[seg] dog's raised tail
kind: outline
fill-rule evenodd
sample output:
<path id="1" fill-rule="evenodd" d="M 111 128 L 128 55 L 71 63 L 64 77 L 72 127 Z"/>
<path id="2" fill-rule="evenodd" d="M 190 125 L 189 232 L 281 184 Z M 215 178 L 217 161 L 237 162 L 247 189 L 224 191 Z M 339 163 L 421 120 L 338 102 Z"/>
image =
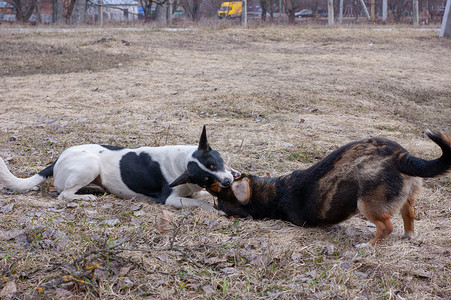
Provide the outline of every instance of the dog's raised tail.
<path id="1" fill-rule="evenodd" d="M 427 130 L 426 133 L 430 139 L 436 143 L 442 150 L 442 156 L 433 160 L 426 160 L 412 156 L 408 153 L 404 153 L 400 155 L 399 162 L 400 171 L 405 174 L 418 177 L 429 178 L 437 177 L 445 174 L 451 171 L 451 137 L 441 133 Z"/>
<path id="2" fill-rule="evenodd" d="M 55 162 L 43 170 L 36 174 L 28 178 L 19 178 L 15 176 L 10 172 L 3 159 L 0 157 L 0 184 L 9 189 L 19 192 L 25 192 L 31 189 L 37 185 L 43 182 L 53 175 L 53 170 Z"/>

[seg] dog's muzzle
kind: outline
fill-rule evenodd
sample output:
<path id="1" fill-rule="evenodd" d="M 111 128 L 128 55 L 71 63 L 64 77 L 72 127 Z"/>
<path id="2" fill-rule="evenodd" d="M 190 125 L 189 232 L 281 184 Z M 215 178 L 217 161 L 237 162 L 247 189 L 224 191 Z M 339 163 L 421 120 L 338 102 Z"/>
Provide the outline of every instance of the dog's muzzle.
<path id="1" fill-rule="evenodd" d="M 233 180 L 228 179 L 230 178 L 225 178 L 222 182 L 221 180 L 220 187 L 225 188 L 229 187 L 232 184 Z"/>

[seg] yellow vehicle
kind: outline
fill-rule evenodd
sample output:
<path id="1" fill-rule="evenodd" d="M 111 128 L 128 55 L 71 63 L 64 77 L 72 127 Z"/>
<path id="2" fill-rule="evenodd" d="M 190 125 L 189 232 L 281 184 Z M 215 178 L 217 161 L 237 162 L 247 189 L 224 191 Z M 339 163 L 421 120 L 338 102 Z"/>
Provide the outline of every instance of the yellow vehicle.
<path id="1" fill-rule="evenodd" d="M 237 1 L 235 2 L 223 2 L 218 12 L 218 16 L 220 19 L 225 18 L 230 18 L 241 17 L 242 11 L 242 3 L 241 1 Z"/>

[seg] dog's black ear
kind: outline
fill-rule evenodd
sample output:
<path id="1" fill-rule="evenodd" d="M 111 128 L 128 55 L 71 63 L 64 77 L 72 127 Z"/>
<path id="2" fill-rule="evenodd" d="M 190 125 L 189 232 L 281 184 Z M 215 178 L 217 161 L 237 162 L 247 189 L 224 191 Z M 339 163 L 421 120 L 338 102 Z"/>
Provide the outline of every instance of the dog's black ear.
<path id="1" fill-rule="evenodd" d="M 207 151 L 207 152 L 211 150 L 211 148 L 208 143 L 207 139 L 206 128 L 206 124 L 205 126 L 204 124 L 203 129 L 200 139 L 198 150 L 200 150 Z"/>
<path id="2" fill-rule="evenodd" d="M 244 179 L 238 181 L 234 181 L 231 187 L 233 193 L 239 203 L 243 205 L 247 205 L 249 202 L 251 196 L 250 183 L 249 179 L 247 178 L 242 178 Z"/>
<path id="3" fill-rule="evenodd" d="M 188 171 L 186 171 L 176 179 L 168 186 L 173 187 L 183 184 L 190 183 L 190 179 Z"/>

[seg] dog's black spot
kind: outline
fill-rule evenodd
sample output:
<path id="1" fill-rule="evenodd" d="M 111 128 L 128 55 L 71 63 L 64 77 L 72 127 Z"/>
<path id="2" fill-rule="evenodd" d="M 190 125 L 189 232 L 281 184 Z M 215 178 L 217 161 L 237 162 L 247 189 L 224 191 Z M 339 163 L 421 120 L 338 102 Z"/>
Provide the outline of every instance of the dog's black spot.
<path id="1" fill-rule="evenodd" d="M 356 209 L 357 211 L 358 187 L 358 183 L 351 180 L 346 180 L 340 182 L 337 187 L 336 191 L 330 204 L 330 208 L 325 212 L 324 220 L 316 220 L 314 219 L 309 222 L 311 224 L 337 224 L 355 214 Z M 319 207 L 319 202 L 315 204 Z"/>
<path id="2" fill-rule="evenodd" d="M 53 170 L 56 163 L 56 161 L 51 164 L 51 165 L 47 167 L 43 170 L 38 173 L 38 174 L 44 178 L 49 178 L 53 176 Z"/>
<path id="3" fill-rule="evenodd" d="M 201 169 L 196 162 L 189 162 L 187 168 L 188 172 L 190 175 L 190 182 L 198 185 L 205 188 L 208 187 L 212 186 L 215 182 L 215 177 L 210 173 Z"/>
<path id="4" fill-rule="evenodd" d="M 198 150 L 193 153 L 193 157 L 196 159 L 203 165 L 208 169 L 214 171 L 219 171 L 223 170 L 224 166 L 224 162 L 222 158 L 218 152 L 214 150 L 204 151 L 206 150 Z"/>
<path id="5" fill-rule="evenodd" d="M 159 163 L 153 160 L 148 153 L 140 153 L 138 156 L 135 152 L 130 152 L 125 154 L 120 161 L 120 171 L 122 179 L 129 189 L 137 193 L 145 195 L 154 198 L 157 203 L 165 203 L 172 190 L 169 186 L 169 184 L 162 173 Z"/>
<path id="6" fill-rule="evenodd" d="M 102 150 L 98 152 L 100 153 L 98 154 L 101 154 L 105 151 Z"/>
<path id="7" fill-rule="evenodd" d="M 124 149 L 124 147 L 117 146 L 107 145 L 100 145 L 103 147 L 109 150 L 116 151 L 118 151 Z"/>

